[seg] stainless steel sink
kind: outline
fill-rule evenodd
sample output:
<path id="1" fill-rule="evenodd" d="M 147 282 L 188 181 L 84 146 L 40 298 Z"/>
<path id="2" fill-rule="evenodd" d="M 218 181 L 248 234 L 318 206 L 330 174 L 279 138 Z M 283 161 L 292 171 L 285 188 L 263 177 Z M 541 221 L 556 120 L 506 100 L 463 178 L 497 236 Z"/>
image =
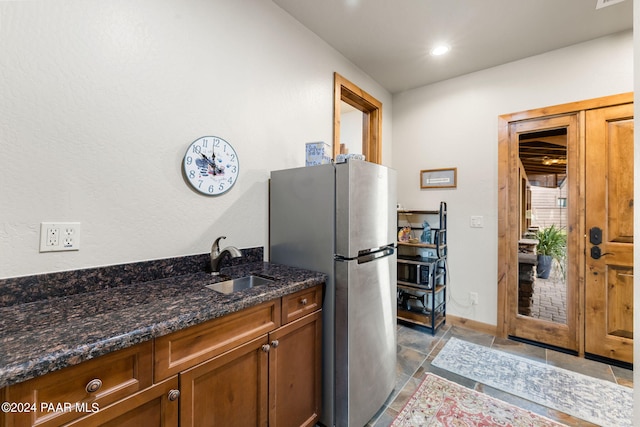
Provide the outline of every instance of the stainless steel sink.
<path id="1" fill-rule="evenodd" d="M 275 281 L 273 280 L 255 275 L 251 275 L 233 279 L 211 284 L 205 286 L 208 288 L 224 294 L 229 294 L 258 286 L 266 285 Z"/>

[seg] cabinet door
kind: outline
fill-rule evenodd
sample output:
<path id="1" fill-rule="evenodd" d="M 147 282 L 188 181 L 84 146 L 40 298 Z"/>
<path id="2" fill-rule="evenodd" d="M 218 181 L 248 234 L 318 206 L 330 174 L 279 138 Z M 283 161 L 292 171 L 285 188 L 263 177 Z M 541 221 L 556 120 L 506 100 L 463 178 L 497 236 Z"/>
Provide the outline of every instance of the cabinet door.
<path id="1" fill-rule="evenodd" d="M 320 414 L 321 396 L 321 351 L 322 337 L 321 333 L 322 317 L 322 311 L 317 311 L 282 327 L 270 334 L 269 373 L 270 377 L 269 400 L 269 427 L 287 427 L 314 426 Z"/>
<path id="2" fill-rule="evenodd" d="M 142 426 L 157 427 L 178 427 L 178 397 L 176 393 L 178 388 L 178 377 L 174 377 L 155 385 L 128 398 L 104 408 L 100 408 L 96 413 L 68 425 L 68 427 L 136 427 Z"/>
<path id="3" fill-rule="evenodd" d="M 186 371 L 180 374 L 181 395 L 180 400 L 180 423 L 181 427 L 192 426 L 215 426 L 236 427 L 267 426 L 268 370 L 268 353 L 269 349 L 267 335 L 264 335 Z"/>

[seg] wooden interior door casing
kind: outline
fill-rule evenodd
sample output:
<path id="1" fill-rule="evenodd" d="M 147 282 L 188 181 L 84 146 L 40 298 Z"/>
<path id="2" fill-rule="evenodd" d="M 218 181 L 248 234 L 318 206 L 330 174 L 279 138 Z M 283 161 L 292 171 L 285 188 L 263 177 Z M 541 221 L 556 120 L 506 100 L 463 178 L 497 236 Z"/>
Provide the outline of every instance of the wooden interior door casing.
<path id="1" fill-rule="evenodd" d="M 335 160 L 340 152 L 340 132 L 341 110 L 341 102 L 345 102 L 363 113 L 363 130 L 362 153 L 368 161 L 373 163 L 382 164 L 382 103 L 378 100 L 339 74 L 334 72 L 334 115 L 333 158 Z"/>
<path id="2" fill-rule="evenodd" d="M 517 284 L 517 277 L 516 273 L 517 257 L 515 250 L 517 243 L 512 232 L 513 227 L 517 226 L 518 214 L 513 203 L 514 191 L 517 195 L 518 189 L 510 180 L 511 164 L 514 154 L 510 139 L 510 124 L 516 121 L 576 113 L 582 122 L 586 110 L 633 102 L 633 92 L 605 97 L 503 115 L 499 117 L 498 138 L 498 272 L 497 282 L 498 306 L 497 332 L 499 336 L 506 337 L 508 333 L 508 328 L 510 308 L 507 296 L 509 288 Z M 578 324 L 584 325 L 584 296 L 583 292 L 584 284 L 584 268 L 580 267 L 578 274 Z M 584 333 L 583 328 L 578 328 L 578 348 L 582 350 L 584 343 Z M 584 266 L 584 239 L 580 240 L 578 247 L 579 253 L 582 257 L 579 266 Z M 585 141 L 584 128 L 580 127 L 580 141 Z M 584 176 L 580 169 L 580 186 L 584 188 Z M 585 236 L 584 223 L 578 231 L 578 235 Z M 584 157 L 579 157 L 582 165 Z"/>
<path id="3" fill-rule="evenodd" d="M 585 302 L 586 313 L 585 326 L 585 353 L 633 364 L 633 275 L 634 213 L 633 174 L 634 144 L 633 103 L 587 111 L 586 133 L 588 140 L 586 170 L 586 182 L 589 192 L 587 196 L 586 223 L 587 231 L 601 229 L 601 243 L 597 243 L 597 239 L 588 239 L 587 248 Z M 591 256 L 591 251 L 598 251 L 602 254 L 600 258 Z"/>

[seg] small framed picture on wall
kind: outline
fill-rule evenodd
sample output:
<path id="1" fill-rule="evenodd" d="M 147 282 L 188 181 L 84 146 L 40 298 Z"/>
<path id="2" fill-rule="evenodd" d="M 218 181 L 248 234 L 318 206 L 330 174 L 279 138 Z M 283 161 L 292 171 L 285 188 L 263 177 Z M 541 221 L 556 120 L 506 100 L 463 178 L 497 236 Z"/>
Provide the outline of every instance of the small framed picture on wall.
<path id="1" fill-rule="evenodd" d="M 442 169 L 420 170 L 420 189 L 443 188 L 456 188 L 457 184 L 457 168 L 446 168 Z"/>

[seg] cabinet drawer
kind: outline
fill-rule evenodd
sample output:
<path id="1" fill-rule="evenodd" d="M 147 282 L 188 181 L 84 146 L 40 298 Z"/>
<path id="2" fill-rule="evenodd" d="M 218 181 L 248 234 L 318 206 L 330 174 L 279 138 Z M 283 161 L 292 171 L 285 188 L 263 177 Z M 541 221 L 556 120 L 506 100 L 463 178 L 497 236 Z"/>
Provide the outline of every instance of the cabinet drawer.
<path id="1" fill-rule="evenodd" d="M 137 393 L 123 400 L 104 408 L 100 408 L 96 413 L 68 424 L 67 427 L 137 427 L 141 426 L 150 427 L 166 427 L 178 425 L 178 395 L 178 378 L 175 376 L 169 379 Z"/>
<path id="2" fill-rule="evenodd" d="M 281 301 L 277 299 L 188 328 L 156 339 L 155 358 L 155 380 L 159 381 L 211 358 L 269 332 L 280 326 Z"/>
<path id="3" fill-rule="evenodd" d="M 10 402 L 21 402 L 31 404 L 35 412 L 11 413 L 7 414 L 7 426 L 57 426 L 83 416 L 95 406 L 101 408 L 150 386 L 152 382 L 152 341 L 121 350 L 57 371 L 6 388 L 6 400 Z"/>
<path id="4" fill-rule="evenodd" d="M 321 308 L 322 302 L 322 298 L 323 284 L 282 297 L 282 318 L 283 324 L 293 321 Z"/>

